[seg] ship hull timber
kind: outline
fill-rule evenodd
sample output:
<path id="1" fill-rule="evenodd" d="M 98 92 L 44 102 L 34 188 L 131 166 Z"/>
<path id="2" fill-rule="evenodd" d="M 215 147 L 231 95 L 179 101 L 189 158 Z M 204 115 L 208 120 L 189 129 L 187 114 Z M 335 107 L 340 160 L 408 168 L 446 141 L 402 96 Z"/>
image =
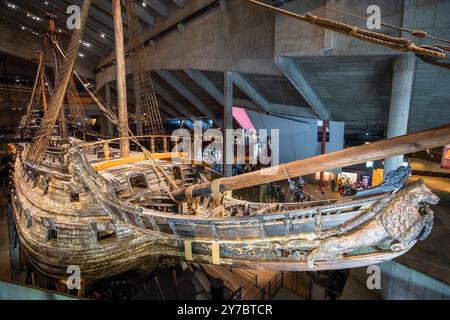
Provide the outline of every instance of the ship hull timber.
<path id="1" fill-rule="evenodd" d="M 49 169 L 46 163 L 38 169 L 31 168 L 22 162 L 20 153 L 15 162 L 13 205 L 16 223 L 21 242 L 28 258 L 34 266 L 45 274 L 60 279 L 66 279 L 68 265 L 79 265 L 84 281 L 93 281 L 133 269 L 149 267 L 159 256 L 176 258 L 180 261 L 218 264 L 242 268 L 294 271 L 342 269 L 365 266 L 389 260 L 406 253 L 417 240 L 427 225 L 422 223 L 422 217 L 429 213 L 428 204 L 436 204 L 438 199 L 420 182 L 392 191 L 383 190 L 371 196 L 316 204 L 260 204 L 229 198 L 224 201 L 224 217 L 214 217 L 206 205 L 201 215 L 180 214 L 160 209 L 168 205 L 163 202 L 149 205 L 147 200 L 155 198 L 161 188 L 157 183 L 147 160 L 123 164 L 97 172 L 93 171 L 86 158 L 73 148 L 62 154 L 59 172 Z M 410 211 L 409 222 L 397 237 L 390 235 L 382 223 L 381 216 L 391 209 L 393 215 L 398 214 L 391 203 L 403 204 L 409 196 L 421 200 L 402 210 Z M 144 176 L 153 195 L 142 202 L 144 193 L 134 192 L 129 178 L 137 174 Z M 407 231 L 417 227 L 418 231 L 400 245 L 395 245 Z M 380 233 L 372 234 L 364 228 L 370 223 L 377 224 Z M 160 160 L 161 166 L 170 173 L 174 166 L 171 162 Z M 185 165 L 180 168 L 190 178 L 193 171 Z M 340 240 L 345 240 L 346 249 L 340 252 L 334 248 L 341 246 Z M 332 240 L 338 243 L 330 248 L 326 245 Z M 109 233 L 114 233 L 110 238 L 101 238 Z"/>

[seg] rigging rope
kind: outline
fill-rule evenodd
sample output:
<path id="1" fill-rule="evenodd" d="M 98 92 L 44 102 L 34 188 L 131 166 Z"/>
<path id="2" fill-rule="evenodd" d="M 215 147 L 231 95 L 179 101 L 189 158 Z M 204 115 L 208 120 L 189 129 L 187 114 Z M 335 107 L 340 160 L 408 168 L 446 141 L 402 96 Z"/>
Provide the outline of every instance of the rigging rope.
<path id="1" fill-rule="evenodd" d="M 303 15 L 295 13 L 254 0 L 244 0 L 250 3 L 262 7 L 266 8 L 274 12 L 283 14 L 302 21 L 306 22 L 340 33 L 368 42 L 382 46 L 388 47 L 392 49 L 404 52 L 410 51 L 422 56 L 439 59 L 446 59 L 446 54 L 441 51 L 434 50 L 426 47 L 417 45 L 409 39 L 389 36 L 381 33 L 362 29 L 351 25 L 313 15 L 310 13 Z"/>
<path id="2" fill-rule="evenodd" d="M 63 104 L 69 82 L 72 77 L 75 63 L 81 43 L 81 41 L 87 21 L 89 10 L 92 0 L 85 0 L 82 5 L 80 23 L 80 28 L 74 30 L 69 43 L 67 56 L 64 62 L 61 74 L 55 86 L 53 94 L 46 113 L 45 113 L 36 135 L 27 153 L 27 163 L 30 165 L 36 166 L 40 165 L 43 160 L 55 126 L 58 115 Z"/>
<path id="3" fill-rule="evenodd" d="M 448 40 L 433 36 L 429 35 L 426 31 L 420 30 L 413 30 L 402 27 L 397 26 L 390 24 L 381 22 L 381 25 L 395 29 L 409 33 L 415 37 L 420 38 L 424 38 L 424 37 L 439 41 L 449 43 L 450 45 L 450 40 Z M 368 18 L 366 17 L 355 14 L 350 13 L 333 8 L 324 6 L 321 7 L 325 9 L 326 10 L 328 10 L 343 14 L 361 19 L 366 20 L 367 22 Z"/>
<path id="4" fill-rule="evenodd" d="M 173 187 L 176 191 L 180 188 L 175 181 L 168 175 L 152 156 L 150 152 L 135 138 L 131 130 L 129 128 L 128 132 L 122 132 L 126 138 L 130 139 L 133 142 L 138 146 L 149 160 L 160 181 L 163 183 L 163 187 L 170 197 L 174 202 L 178 203 L 172 195 L 169 189 L 166 185 L 160 174 L 160 172 L 163 174 Z M 98 95 L 89 89 L 86 85 L 84 81 L 76 70 L 74 70 L 74 74 L 85 89 L 103 112 L 106 117 L 114 124 L 118 126 L 119 121 L 116 115 L 102 100 Z M 61 55 L 65 58 L 65 54 L 63 50 L 58 43 L 55 43 L 56 46 Z M 119 126 L 118 128 L 119 132 L 120 130 Z"/>
<path id="5" fill-rule="evenodd" d="M 126 3 L 128 20 L 129 40 L 129 45 L 133 48 L 130 52 L 130 56 L 133 73 L 134 91 L 136 98 L 136 114 L 140 116 L 138 120 L 137 132 L 138 135 L 147 134 L 163 133 L 164 131 L 159 108 L 152 80 L 151 74 L 148 67 L 148 61 L 144 54 L 144 43 L 142 34 L 139 30 L 139 23 L 134 10 L 135 3 L 134 0 L 127 0 Z"/>

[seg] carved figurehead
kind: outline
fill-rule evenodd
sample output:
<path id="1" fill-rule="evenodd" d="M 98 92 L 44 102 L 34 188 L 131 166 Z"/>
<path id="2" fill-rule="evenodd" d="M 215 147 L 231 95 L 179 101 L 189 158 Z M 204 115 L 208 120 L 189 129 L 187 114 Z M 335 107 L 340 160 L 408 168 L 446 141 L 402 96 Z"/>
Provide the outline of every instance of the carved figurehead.
<path id="1" fill-rule="evenodd" d="M 377 245 L 384 241 L 391 241 L 390 249 L 393 251 L 409 250 L 418 240 L 424 240 L 429 234 L 432 228 L 434 215 L 428 205 L 436 205 L 440 199 L 425 185 L 422 179 L 405 187 L 393 196 L 392 200 L 386 203 L 377 204 L 346 224 L 351 228 L 345 229 L 345 226 L 340 226 L 340 230 L 347 230 L 344 232 L 328 232 L 328 234 L 343 234 L 337 236 L 335 235 L 325 238 L 320 242 L 319 247 L 313 250 L 306 258 L 309 269 L 315 269 L 315 261 L 324 260 L 342 259 L 343 255 L 357 249 L 373 246 Z M 364 220 L 364 216 L 371 218 Z M 360 225 L 354 221 L 361 221 Z"/>

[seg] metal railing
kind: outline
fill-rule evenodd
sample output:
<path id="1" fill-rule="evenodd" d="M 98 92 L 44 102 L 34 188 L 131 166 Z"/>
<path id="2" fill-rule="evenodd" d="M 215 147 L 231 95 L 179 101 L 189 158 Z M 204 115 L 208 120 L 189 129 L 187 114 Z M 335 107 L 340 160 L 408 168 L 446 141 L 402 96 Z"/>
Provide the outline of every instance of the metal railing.
<path id="1" fill-rule="evenodd" d="M 254 296 L 252 300 L 271 300 L 279 290 L 279 289 L 283 287 L 283 284 L 284 272 L 282 271 L 276 273 L 274 277 L 262 288 L 258 294 Z"/>
<path id="2" fill-rule="evenodd" d="M 250 287 L 257 287 L 258 280 L 257 275 L 242 269 L 239 269 L 239 272 L 245 276 L 246 278 L 250 278 L 248 282 L 243 285 L 236 290 L 231 292 L 230 299 L 231 300 L 240 300 L 244 298 L 246 291 L 248 291 Z M 234 272 L 231 270 L 234 268 L 230 268 L 230 272 Z"/>

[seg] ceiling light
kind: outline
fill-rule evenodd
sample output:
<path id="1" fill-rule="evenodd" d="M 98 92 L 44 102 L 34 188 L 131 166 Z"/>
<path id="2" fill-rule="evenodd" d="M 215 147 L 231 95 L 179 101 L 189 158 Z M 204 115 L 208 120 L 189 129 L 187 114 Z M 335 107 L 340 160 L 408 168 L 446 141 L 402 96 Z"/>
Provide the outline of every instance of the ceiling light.
<path id="1" fill-rule="evenodd" d="M 23 30 L 27 29 L 23 26 L 20 28 Z"/>
<path id="2" fill-rule="evenodd" d="M 79 57 L 83 58 L 84 56 L 84 54 L 82 53 L 77 54 L 79 55 Z"/>
<path id="3" fill-rule="evenodd" d="M 144 2 L 142 2 L 142 6 L 145 7 L 146 7 L 146 3 Z"/>
<path id="4" fill-rule="evenodd" d="M 101 38 L 105 38 L 105 34 L 102 33 L 101 36 Z"/>

